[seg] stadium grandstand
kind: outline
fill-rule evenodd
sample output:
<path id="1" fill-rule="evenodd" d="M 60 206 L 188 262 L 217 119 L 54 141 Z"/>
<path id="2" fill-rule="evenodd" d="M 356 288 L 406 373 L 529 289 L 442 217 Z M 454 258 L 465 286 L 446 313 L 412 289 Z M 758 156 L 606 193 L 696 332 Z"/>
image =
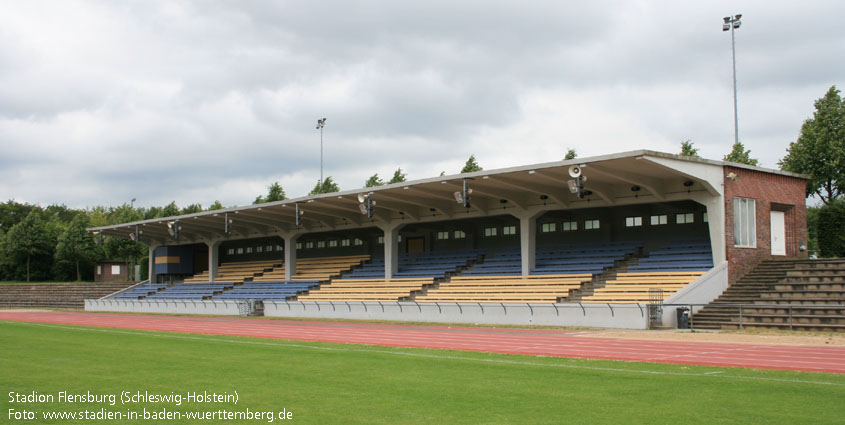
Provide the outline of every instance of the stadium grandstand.
<path id="1" fill-rule="evenodd" d="M 382 186 L 89 229 L 93 233 L 134 239 L 149 245 L 151 280 L 87 304 L 85 308 L 121 311 L 162 311 L 205 312 L 195 306 L 247 302 L 268 314 L 310 317 L 337 317 L 374 319 L 634 327 L 674 323 L 674 305 L 689 304 L 696 312 L 761 264 L 772 259 L 806 260 L 805 176 L 750 166 L 642 150 L 601 156 L 439 177 Z"/>

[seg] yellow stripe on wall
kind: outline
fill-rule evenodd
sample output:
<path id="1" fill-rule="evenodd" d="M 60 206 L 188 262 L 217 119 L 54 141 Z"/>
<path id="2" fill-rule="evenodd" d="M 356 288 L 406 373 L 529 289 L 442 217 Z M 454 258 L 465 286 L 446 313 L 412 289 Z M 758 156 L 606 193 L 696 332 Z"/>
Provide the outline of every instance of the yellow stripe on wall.
<path id="1" fill-rule="evenodd" d="M 160 257 L 155 257 L 155 264 L 171 264 L 175 263 L 176 264 L 180 263 L 180 257 L 178 256 L 158 256 Z"/>

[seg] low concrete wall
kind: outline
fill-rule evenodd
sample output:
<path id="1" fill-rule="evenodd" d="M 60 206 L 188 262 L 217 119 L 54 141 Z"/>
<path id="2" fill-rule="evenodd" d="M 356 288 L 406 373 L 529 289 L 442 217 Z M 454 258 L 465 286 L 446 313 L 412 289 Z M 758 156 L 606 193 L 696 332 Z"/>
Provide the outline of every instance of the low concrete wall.
<path id="1" fill-rule="evenodd" d="M 646 329 L 648 324 L 648 315 L 647 306 L 638 304 L 588 304 L 570 303 L 548 304 L 504 303 L 426 303 L 404 302 L 304 302 L 297 301 L 281 302 L 265 301 L 264 306 L 264 316 L 308 318 L 329 318 L 367 320 L 379 320 L 421 322 L 490 324 L 503 325 L 532 325 L 639 329 Z"/>
<path id="2" fill-rule="evenodd" d="M 94 311 L 132 312 L 153 313 L 186 314 L 235 315 L 239 315 L 239 303 L 235 301 L 167 300 L 125 300 L 103 299 L 85 299 L 85 310 Z"/>
<path id="3" fill-rule="evenodd" d="M 694 313 L 702 308 L 704 304 L 708 304 L 720 296 L 728 287 L 728 262 L 723 262 L 695 280 L 687 285 L 679 291 L 663 301 L 664 306 L 662 316 L 662 323 L 665 325 L 671 325 L 677 328 L 677 322 L 676 309 L 680 307 L 678 304 L 685 304 L 692 305 L 692 312 Z"/>

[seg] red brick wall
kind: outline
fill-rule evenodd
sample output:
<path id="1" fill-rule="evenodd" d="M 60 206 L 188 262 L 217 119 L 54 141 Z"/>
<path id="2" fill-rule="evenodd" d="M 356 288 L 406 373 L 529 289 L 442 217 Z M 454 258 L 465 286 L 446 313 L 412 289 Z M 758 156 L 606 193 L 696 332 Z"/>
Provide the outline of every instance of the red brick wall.
<path id="1" fill-rule="evenodd" d="M 729 280 L 731 284 L 749 272 L 762 261 L 772 257 L 770 243 L 770 211 L 785 211 L 786 249 L 786 257 L 806 257 L 806 251 L 800 251 L 799 246 L 807 243 L 805 195 L 806 180 L 799 178 L 733 167 L 724 166 L 725 208 L 726 256 L 729 263 Z M 734 246 L 734 224 L 733 201 L 734 197 L 756 199 L 756 248 L 738 248 Z M 734 180 L 726 177 L 732 172 L 738 177 Z"/>

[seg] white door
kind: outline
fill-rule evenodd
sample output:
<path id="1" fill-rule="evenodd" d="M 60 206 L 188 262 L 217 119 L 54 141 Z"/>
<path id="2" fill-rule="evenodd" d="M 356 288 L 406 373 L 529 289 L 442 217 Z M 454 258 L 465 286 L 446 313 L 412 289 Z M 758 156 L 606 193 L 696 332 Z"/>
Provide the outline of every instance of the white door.
<path id="1" fill-rule="evenodd" d="M 786 255 L 785 232 L 785 213 L 778 211 L 771 211 L 770 214 L 771 240 L 771 255 Z"/>

